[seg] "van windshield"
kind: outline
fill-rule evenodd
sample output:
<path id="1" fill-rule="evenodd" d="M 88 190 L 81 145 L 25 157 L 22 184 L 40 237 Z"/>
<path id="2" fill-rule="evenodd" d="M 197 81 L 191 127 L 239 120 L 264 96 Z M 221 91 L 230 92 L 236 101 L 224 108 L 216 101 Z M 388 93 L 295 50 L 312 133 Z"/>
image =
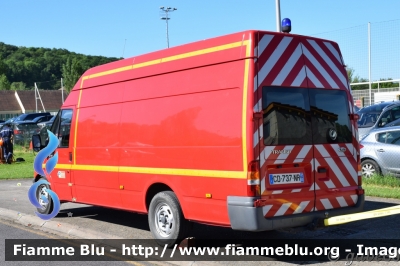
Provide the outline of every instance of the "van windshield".
<path id="1" fill-rule="evenodd" d="M 263 87 L 263 135 L 265 145 L 283 145 L 306 144 L 314 144 L 337 143 L 351 142 L 352 138 L 347 97 L 346 92 L 341 90 L 310 89 L 304 88 L 297 88 Z"/>

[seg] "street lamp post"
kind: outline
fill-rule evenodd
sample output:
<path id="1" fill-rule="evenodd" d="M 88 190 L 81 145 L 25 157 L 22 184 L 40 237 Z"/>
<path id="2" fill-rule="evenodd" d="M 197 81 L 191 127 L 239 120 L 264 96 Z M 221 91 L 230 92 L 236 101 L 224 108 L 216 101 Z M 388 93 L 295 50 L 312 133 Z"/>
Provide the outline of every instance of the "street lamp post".
<path id="1" fill-rule="evenodd" d="M 177 9 L 178 8 L 174 8 L 168 7 L 166 8 L 162 6 L 163 7 L 160 7 L 162 14 L 162 15 L 161 19 L 166 21 L 166 28 L 167 44 L 168 49 L 169 48 L 169 44 L 168 27 L 168 21 L 170 18 L 168 14 L 170 12 L 176 11 Z"/>

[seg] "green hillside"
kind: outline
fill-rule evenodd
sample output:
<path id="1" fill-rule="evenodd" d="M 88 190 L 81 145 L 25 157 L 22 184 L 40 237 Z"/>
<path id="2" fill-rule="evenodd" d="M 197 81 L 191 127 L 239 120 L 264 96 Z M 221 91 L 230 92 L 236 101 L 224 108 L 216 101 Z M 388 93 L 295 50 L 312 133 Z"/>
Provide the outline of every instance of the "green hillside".
<path id="1" fill-rule="evenodd" d="M 121 59 L 99 56 L 90 56 L 71 52 L 65 49 L 57 49 L 26 47 L 21 47 L 10 45 L 0 42 L 0 90 L 29 90 L 34 88 L 35 81 L 40 89 L 59 89 L 61 84 L 60 80 L 63 78 L 64 87 L 68 90 L 72 87 L 83 72 L 92 67 Z"/>

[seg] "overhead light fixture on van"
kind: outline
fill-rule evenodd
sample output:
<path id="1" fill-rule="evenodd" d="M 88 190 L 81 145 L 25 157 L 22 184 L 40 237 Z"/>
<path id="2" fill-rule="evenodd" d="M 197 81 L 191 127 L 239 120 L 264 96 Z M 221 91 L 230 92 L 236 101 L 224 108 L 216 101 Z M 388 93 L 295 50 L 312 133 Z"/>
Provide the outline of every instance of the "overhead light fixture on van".
<path id="1" fill-rule="evenodd" d="M 282 20 L 281 27 L 282 25 L 281 29 L 282 27 L 282 32 L 289 33 L 290 33 L 291 29 L 291 20 L 289 18 L 285 18 Z"/>

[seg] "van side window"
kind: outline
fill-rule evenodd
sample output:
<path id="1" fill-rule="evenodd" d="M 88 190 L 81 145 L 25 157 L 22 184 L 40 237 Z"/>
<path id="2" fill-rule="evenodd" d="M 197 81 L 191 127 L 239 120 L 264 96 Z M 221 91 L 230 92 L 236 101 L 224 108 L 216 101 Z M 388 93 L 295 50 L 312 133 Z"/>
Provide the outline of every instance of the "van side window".
<path id="1" fill-rule="evenodd" d="M 311 127 L 309 112 L 309 102 L 307 89 L 272 87 L 265 87 L 263 90 L 262 104 L 263 112 L 263 129 L 264 145 L 279 145 L 302 144 L 312 144 Z"/>
<path id="2" fill-rule="evenodd" d="M 59 147 L 63 147 L 65 148 L 69 147 L 70 137 L 70 133 L 71 123 L 73 111 L 72 109 L 62 109 L 64 110 L 60 110 L 55 119 L 52 126 L 51 131 L 58 137 L 59 141 Z"/>

